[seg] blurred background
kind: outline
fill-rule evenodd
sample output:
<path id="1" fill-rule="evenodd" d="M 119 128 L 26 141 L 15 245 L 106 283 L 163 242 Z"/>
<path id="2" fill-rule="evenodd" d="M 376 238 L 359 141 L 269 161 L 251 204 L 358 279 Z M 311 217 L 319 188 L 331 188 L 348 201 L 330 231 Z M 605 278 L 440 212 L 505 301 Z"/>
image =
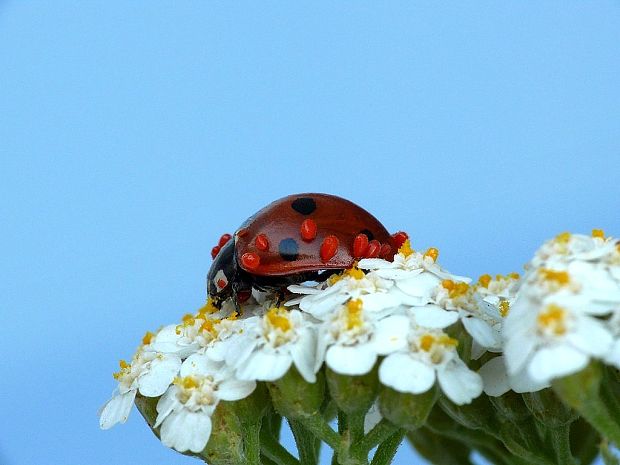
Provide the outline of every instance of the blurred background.
<path id="1" fill-rule="evenodd" d="M 306 191 L 327 192 L 343 196 L 367 208 L 391 230 L 408 230 L 415 248 L 439 247 L 441 264 L 455 273 L 469 275 L 518 271 L 544 239 L 566 230 L 589 233 L 595 227 L 620 237 L 620 4 L 616 2 L 360 2 L 228 2 L 0 1 L 0 413 L 0 464 L 182 464 L 195 462 L 161 446 L 135 410 L 126 424 L 101 432 L 96 412 L 113 392 L 118 359 L 130 357 L 144 332 L 174 321 L 203 304 L 211 248 L 223 232 L 231 232 L 257 209 L 284 195 Z M 397 464 L 421 463 L 405 445 L 397 455 Z"/>

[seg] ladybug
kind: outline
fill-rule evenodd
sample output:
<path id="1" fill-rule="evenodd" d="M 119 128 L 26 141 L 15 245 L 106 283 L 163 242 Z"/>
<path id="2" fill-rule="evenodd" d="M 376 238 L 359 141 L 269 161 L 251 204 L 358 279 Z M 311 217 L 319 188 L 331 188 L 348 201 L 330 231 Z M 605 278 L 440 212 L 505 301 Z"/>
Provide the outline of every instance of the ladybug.
<path id="1" fill-rule="evenodd" d="M 212 251 L 213 263 L 208 274 L 207 293 L 216 306 L 231 296 L 239 303 L 250 298 L 252 288 L 281 291 L 291 284 L 307 281 L 322 281 L 334 272 L 350 268 L 361 258 L 383 258 L 391 260 L 398 249 L 407 238 L 406 232 L 398 232 L 391 236 L 384 226 L 371 214 L 351 201 L 333 195 L 318 193 L 304 193 L 285 197 L 271 203 L 246 220 L 233 235 L 224 234 Z"/>

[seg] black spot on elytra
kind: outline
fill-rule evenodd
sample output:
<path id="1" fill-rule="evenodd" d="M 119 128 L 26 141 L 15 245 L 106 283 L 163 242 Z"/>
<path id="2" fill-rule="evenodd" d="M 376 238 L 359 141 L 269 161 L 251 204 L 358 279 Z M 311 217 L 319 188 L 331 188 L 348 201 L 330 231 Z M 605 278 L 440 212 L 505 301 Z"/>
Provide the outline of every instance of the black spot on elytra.
<path id="1" fill-rule="evenodd" d="M 361 234 L 365 234 L 368 238 L 369 242 L 370 241 L 374 239 L 374 235 L 371 231 L 367 229 L 364 229 L 360 231 Z"/>
<path id="2" fill-rule="evenodd" d="M 300 197 L 293 201 L 291 205 L 294 210 L 303 215 L 308 215 L 312 213 L 316 210 L 316 204 L 315 200 L 309 197 Z"/>
<path id="3" fill-rule="evenodd" d="M 296 240 L 292 238 L 287 238 L 280 241 L 279 246 L 279 253 L 283 260 L 289 261 L 293 261 L 297 259 L 298 255 L 298 245 Z"/>

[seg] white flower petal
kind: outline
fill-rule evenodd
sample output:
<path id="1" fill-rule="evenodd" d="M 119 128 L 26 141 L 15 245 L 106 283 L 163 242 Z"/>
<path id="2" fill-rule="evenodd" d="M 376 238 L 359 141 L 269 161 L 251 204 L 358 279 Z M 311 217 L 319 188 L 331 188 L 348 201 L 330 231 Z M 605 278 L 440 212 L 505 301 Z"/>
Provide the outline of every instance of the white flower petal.
<path id="1" fill-rule="evenodd" d="M 427 391 L 434 385 L 435 379 L 435 370 L 426 364 L 418 360 L 407 354 L 399 353 L 394 353 L 384 359 L 379 369 L 379 378 L 381 383 L 394 389 L 400 392 L 419 394 Z"/>
<path id="2" fill-rule="evenodd" d="M 372 368 L 377 358 L 377 354 L 370 344 L 360 344 L 352 346 L 333 345 L 327 349 L 325 360 L 326 364 L 334 371 L 340 374 L 349 375 L 362 375 L 368 373 Z"/>
<path id="3" fill-rule="evenodd" d="M 297 342 L 291 346 L 291 355 L 294 363 L 299 372 L 306 381 L 312 383 L 316 382 L 315 369 L 315 360 L 317 340 L 316 332 L 312 329 L 306 328 L 300 331 Z"/>
<path id="4" fill-rule="evenodd" d="M 471 370 L 459 359 L 455 359 L 450 362 L 441 370 L 437 373 L 439 383 L 443 391 L 450 400 L 459 405 L 468 404 L 482 393 L 483 389 L 483 382 L 481 376 L 477 373 Z"/>
<path id="5" fill-rule="evenodd" d="M 183 363 L 181 367 L 180 374 L 183 377 L 194 375 L 213 375 L 223 368 L 223 363 L 215 361 L 204 354 L 200 354 L 196 353 L 187 358 Z"/>
<path id="6" fill-rule="evenodd" d="M 461 321 L 466 330 L 472 337 L 475 341 L 483 347 L 496 349 L 501 347 L 501 335 L 496 331 L 486 322 L 474 316 L 464 316 Z"/>
<path id="7" fill-rule="evenodd" d="M 431 273 L 425 272 L 426 273 L 421 273 L 408 279 L 400 279 L 396 284 L 402 291 L 411 296 L 422 297 L 430 296 L 441 282 L 441 281 L 438 277 Z"/>
<path id="8" fill-rule="evenodd" d="M 139 392 L 143 395 L 149 397 L 156 397 L 160 396 L 166 391 L 176 375 L 177 375 L 181 366 L 181 359 L 175 355 L 170 355 L 158 354 L 150 363 L 150 368 L 139 377 Z"/>
<path id="9" fill-rule="evenodd" d="M 108 429 L 118 423 L 125 423 L 131 410 L 136 394 L 136 390 L 130 390 L 125 393 L 116 395 L 103 406 L 100 412 L 100 425 L 101 429 Z"/>
<path id="10" fill-rule="evenodd" d="M 561 344 L 553 347 L 542 347 L 535 353 L 529 365 L 528 372 L 534 381 L 546 382 L 552 379 L 560 377 L 577 372 L 584 368 L 589 363 L 589 357 L 582 352 L 565 344 Z"/>
<path id="11" fill-rule="evenodd" d="M 191 451 L 196 453 L 200 452 L 205 448 L 211 433 L 211 420 L 209 416 L 203 412 L 191 412 L 186 409 L 182 409 L 177 412 L 171 413 L 162 424 L 160 431 L 162 444 L 175 449 L 180 452 Z"/>
<path id="12" fill-rule="evenodd" d="M 367 258 L 359 261 L 357 266 L 361 269 L 368 269 L 372 270 L 385 269 L 391 269 L 395 267 L 394 263 L 383 259 L 373 258 Z"/>
<path id="13" fill-rule="evenodd" d="M 237 377 L 242 380 L 274 381 L 282 377 L 288 370 L 292 362 L 292 356 L 287 353 L 256 351 L 250 356 L 242 366 L 238 367 Z"/>
<path id="14" fill-rule="evenodd" d="M 220 400 L 231 401 L 242 399 L 250 395 L 254 390 L 256 386 L 256 381 L 244 381 L 236 379 L 228 379 L 219 383 L 217 393 Z"/>
<path id="15" fill-rule="evenodd" d="M 490 360 L 481 367 L 478 373 L 482 377 L 485 393 L 490 396 L 495 397 L 502 395 L 510 390 L 510 385 L 508 376 L 505 365 L 503 356 L 499 356 Z"/>
<path id="16" fill-rule="evenodd" d="M 385 355 L 403 349 L 407 344 L 407 336 L 409 332 L 410 323 L 409 318 L 404 315 L 392 315 L 376 322 L 373 337 L 376 352 L 381 355 Z"/>
<path id="17" fill-rule="evenodd" d="M 577 327 L 575 331 L 567 334 L 566 339 L 575 347 L 585 352 L 595 356 L 602 356 L 610 350 L 613 342 L 613 338 L 609 330 L 605 327 L 603 323 L 591 317 L 583 316 L 577 323 Z"/>
<path id="18" fill-rule="evenodd" d="M 458 312 L 445 310 L 437 305 L 430 304 L 424 306 L 411 308 L 410 312 L 414 315 L 415 321 L 418 325 L 428 328 L 445 328 L 458 321 L 459 317 Z"/>

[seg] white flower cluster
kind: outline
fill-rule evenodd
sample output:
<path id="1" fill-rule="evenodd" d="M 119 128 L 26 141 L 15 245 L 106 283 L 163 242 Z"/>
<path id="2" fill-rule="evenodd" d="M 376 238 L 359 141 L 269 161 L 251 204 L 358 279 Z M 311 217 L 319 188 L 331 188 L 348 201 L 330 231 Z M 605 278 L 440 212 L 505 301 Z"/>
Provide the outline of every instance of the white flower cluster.
<path id="1" fill-rule="evenodd" d="M 544 244 L 526 266 L 526 273 L 512 297 L 508 296 L 507 315 L 502 331 L 503 355 L 489 361 L 480 371 L 485 381 L 485 392 L 490 395 L 500 395 L 512 388 L 516 392 L 531 392 L 547 387 L 553 379 L 579 372 L 594 358 L 620 368 L 620 244 L 616 239 L 606 238 L 601 230 L 593 230 L 591 236 L 563 233 Z"/>
<path id="2" fill-rule="evenodd" d="M 457 404 L 467 404 L 483 392 L 497 396 L 511 389 L 517 392 L 534 391 L 548 386 L 552 379 L 579 371 L 594 357 L 620 368 L 620 245 L 596 230 L 592 236 L 563 234 L 544 244 L 526 268 L 525 277 L 484 275 L 472 286 L 469 278 L 453 275 L 438 266 L 438 250 L 414 251 L 407 239 L 392 261 L 375 258 L 362 259 L 356 266 L 321 282 L 288 286 L 292 296 L 283 306 L 274 306 L 270 296 L 257 291 L 238 314 L 230 300 L 219 310 L 209 303 L 195 314 L 184 316 L 182 324 L 165 326 L 154 334 L 147 333 L 130 364 L 122 360 L 120 371 L 114 375 L 119 384 L 116 393 L 100 412 L 100 426 L 105 429 L 126 420 L 136 395 L 159 397 L 156 422 L 163 443 L 180 451 L 201 452 L 207 444 L 211 430 L 211 416 L 220 401 L 240 400 L 252 393 L 258 381 L 278 381 L 293 365 L 309 384 L 324 364 L 336 373 L 353 376 L 368 374 L 377 364 L 380 383 L 402 393 L 421 394 L 438 384 L 445 396 Z M 484 356 L 489 359 L 477 373 L 465 364 Z M 473 341 L 459 348 L 459 340 L 469 340 L 456 324 L 460 322 Z"/>
<path id="3" fill-rule="evenodd" d="M 130 364 L 121 360 L 121 370 L 114 375 L 119 384 L 116 393 L 100 412 L 100 426 L 105 429 L 126 420 L 137 392 L 146 397 L 158 397 L 156 426 L 161 426 L 160 434 L 163 443 L 180 451 L 201 452 L 209 439 L 211 427 L 210 417 L 220 400 L 236 400 L 246 397 L 254 390 L 257 381 L 273 381 L 282 377 L 293 365 L 307 382 L 315 383 L 317 373 L 324 363 L 338 374 L 361 375 L 368 373 L 382 356 L 379 374 L 382 383 L 402 392 L 422 393 L 430 389 L 437 381 L 447 396 L 458 404 L 468 403 L 482 392 L 482 381 L 479 375 L 467 367 L 457 353 L 457 341 L 443 330 L 459 320 L 479 322 L 465 325 L 484 347 L 496 348 L 489 341 L 495 341 L 494 321 L 501 318 L 498 314 L 488 318 L 481 298 L 477 303 L 467 278 L 451 275 L 436 263 L 438 251 L 434 248 L 422 253 L 412 251 L 408 240 L 393 260 L 364 259 L 355 267 L 318 284 L 290 286 L 290 291 L 300 296 L 274 308 L 266 295 L 256 292 L 240 316 L 229 301 L 219 310 L 209 303 L 196 314 L 185 315 L 181 324 L 163 327 L 154 334 L 148 332 Z"/>

